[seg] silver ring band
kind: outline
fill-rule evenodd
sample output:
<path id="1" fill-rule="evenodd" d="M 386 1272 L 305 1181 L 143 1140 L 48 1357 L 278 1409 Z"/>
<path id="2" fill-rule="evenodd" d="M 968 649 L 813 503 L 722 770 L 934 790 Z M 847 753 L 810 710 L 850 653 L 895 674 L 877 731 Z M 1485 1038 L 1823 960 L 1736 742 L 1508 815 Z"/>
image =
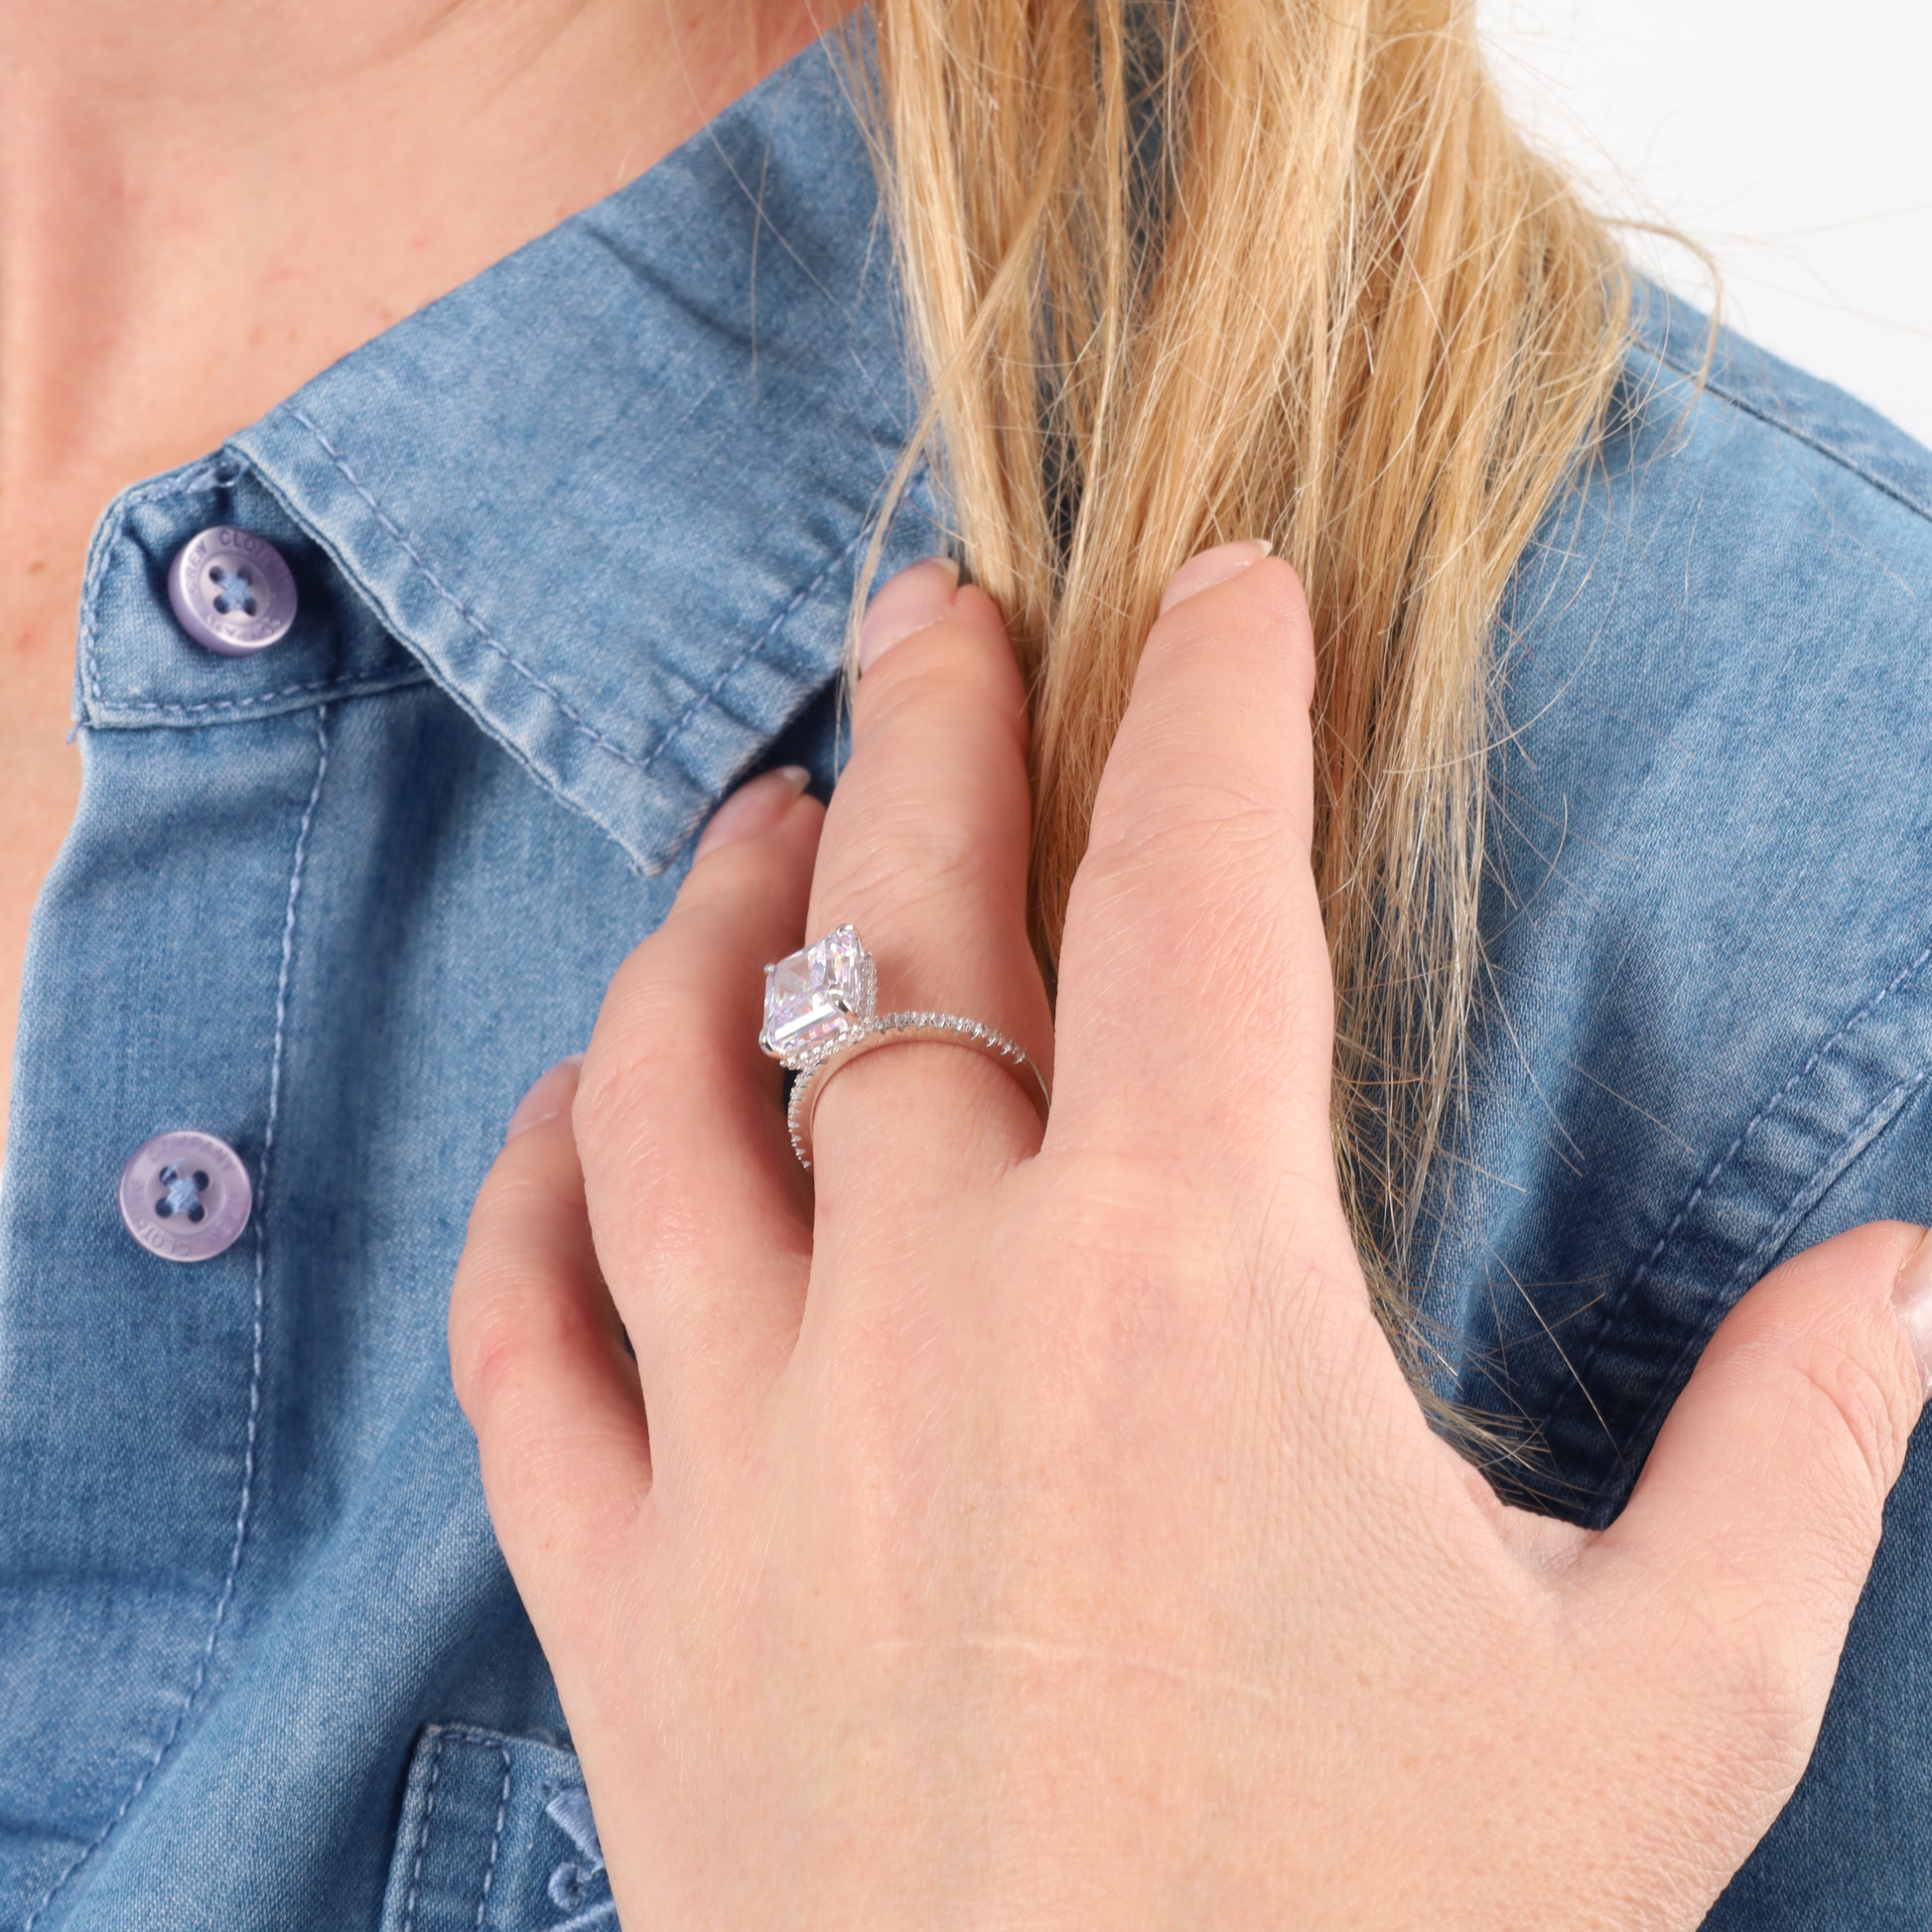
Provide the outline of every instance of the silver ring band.
<path id="1" fill-rule="evenodd" d="M 820 1098 L 833 1075 L 851 1062 L 885 1046 L 914 1042 L 940 1043 L 971 1048 L 1000 1063 L 1018 1079 L 1045 1124 L 1051 1096 L 1037 1063 L 1014 1041 L 985 1024 L 958 1016 L 935 1013 L 896 1013 L 853 1020 L 799 1066 L 787 1109 L 787 1125 L 793 1152 L 806 1171 L 811 1171 L 812 1124 Z"/>
<path id="2" fill-rule="evenodd" d="M 954 1015 L 929 1012 L 877 1014 L 877 970 L 854 927 L 846 923 L 803 949 L 765 967 L 764 1013 L 759 1047 L 796 1074 L 786 1113 L 792 1149 L 805 1170 L 811 1171 L 812 1123 L 820 1097 L 834 1073 L 853 1060 L 885 1046 L 921 1041 L 968 1047 L 1001 1063 L 1022 1082 L 1044 1124 L 1051 1096 L 1038 1066 L 1018 1044 L 986 1024 Z"/>

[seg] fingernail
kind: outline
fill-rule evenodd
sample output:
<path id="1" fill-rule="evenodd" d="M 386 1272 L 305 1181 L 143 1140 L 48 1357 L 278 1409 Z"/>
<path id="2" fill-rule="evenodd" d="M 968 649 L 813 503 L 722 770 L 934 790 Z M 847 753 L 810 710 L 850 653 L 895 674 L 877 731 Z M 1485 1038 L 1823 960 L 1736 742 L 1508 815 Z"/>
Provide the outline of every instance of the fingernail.
<path id="1" fill-rule="evenodd" d="M 571 1103 L 585 1055 L 578 1053 L 559 1061 L 540 1076 L 513 1110 L 504 1132 L 505 1144 L 522 1132 L 563 1112 Z"/>
<path id="2" fill-rule="evenodd" d="M 1925 1232 L 1899 1271 L 1892 1295 L 1892 1310 L 1920 1369 L 1922 1396 L 1932 1397 L 1932 1230 Z"/>
<path id="3" fill-rule="evenodd" d="M 1198 553 L 1176 571 L 1164 592 L 1158 615 L 1163 615 L 1182 601 L 1232 578 L 1271 553 L 1273 546 L 1270 540 L 1250 538 L 1232 541 Z"/>
<path id="4" fill-rule="evenodd" d="M 809 782 L 810 772 L 803 766 L 789 765 L 775 768 L 749 781 L 728 797 L 710 819 L 695 849 L 694 863 L 706 854 L 736 840 L 767 830 L 781 820 Z"/>
<path id="5" fill-rule="evenodd" d="M 863 620 L 859 643 L 859 667 L 862 674 L 897 641 L 940 621 L 951 609 L 958 592 L 959 564 L 949 557 L 934 557 L 900 571 L 875 594 Z"/>

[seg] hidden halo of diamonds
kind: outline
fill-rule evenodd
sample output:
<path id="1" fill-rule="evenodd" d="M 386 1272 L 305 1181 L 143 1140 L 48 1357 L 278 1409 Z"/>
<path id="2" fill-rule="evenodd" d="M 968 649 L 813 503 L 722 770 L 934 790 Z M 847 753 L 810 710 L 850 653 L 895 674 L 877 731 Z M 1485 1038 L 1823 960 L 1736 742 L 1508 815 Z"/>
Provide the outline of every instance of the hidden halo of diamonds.
<path id="1" fill-rule="evenodd" d="M 986 1024 L 954 1015 L 928 1012 L 877 1014 L 877 971 L 872 955 L 862 946 L 855 928 L 848 924 L 766 968 L 761 1049 L 797 1074 L 787 1108 L 787 1125 L 794 1154 L 806 1170 L 811 1171 L 811 1131 L 818 1100 L 835 1072 L 866 1053 L 895 1044 L 922 1041 L 969 1047 L 1002 1064 L 1019 1079 L 1044 1123 L 1051 1098 L 1038 1065 L 1017 1043 Z"/>

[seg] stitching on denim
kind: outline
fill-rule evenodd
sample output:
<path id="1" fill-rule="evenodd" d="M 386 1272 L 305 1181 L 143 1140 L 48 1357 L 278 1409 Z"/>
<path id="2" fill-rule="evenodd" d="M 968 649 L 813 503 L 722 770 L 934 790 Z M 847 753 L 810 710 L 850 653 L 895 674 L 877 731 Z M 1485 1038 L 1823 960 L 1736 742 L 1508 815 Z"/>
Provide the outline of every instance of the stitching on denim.
<path id="1" fill-rule="evenodd" d="M 1736 1292 L 1790 1233 L 1798 1218 L 1792 1211 L 1794 1205 L 1805 1200 L 1821 1176 L 1831 1173 L 1844 1149 L 1857 1144 L 1882 1115 L 1895 1114 L 1918 1088 L 1932 1078 L 1932 1065 L 1912 1077 L 1899 1082 L 1882 1094 L 1851 1131 L 1834 1146 L 1830 1156 L 1806 1176 L 1755 1248 L 1735 1268 L 1723 1297 L 1719 1319 L 1735 1304 Z M 1715 1321 L 1707 1331 L 1701 1323 L 1674 1358 L 1670 1370 L 1658 1380 L 1652 1399 L 1632 1432 L 1640 1439 L 1667 1400 L 1666 1394 L 1679 1379 L 1687 1356 L 1704 1345 L 1715 1330 Z"/>
<path id="2" fill-rule="evenodd" d="M 265 1216 L 286 1034 L 287 1002 L 297 915 L 309 836 L 329 764 L 328 706 L 317 712 L 318 762 L 314 782 L 299 825 L 292 862 L 283 936 L 261 1165 L 253 1210 L 254 1234 L 253 1324 L 249 1398 L 241 1489 L 229 1562 L 195 1677 L 168 1732 L 120 1806 L 92 1842 L 64 1868 L 24 1921 L 20 1932 L 29 1932 L 74 1873 L 107 1842 L 173 1748 L 207 1682 L 217 1640 L 233 1597 L 246 1541 L 254 1491 L 265 1351 Z"/>
<path id="3" fill-rule="evenodd" d="M 1726 380 L 1723 371 L 1715 369 L 1704 374 L 1705 387 L 1731 405 L 1816 452 L 1923 519 L 1932 520 L 1932 508 L 1895 482 L 1879 474 L 1850 452 L 1824 440 L 1823 436 L 1789 417 L 1776 416 L 1741 390 L 1741 384 Z M 1658 359 L 1687 378 L 1697 379 L 1701 369 L 1671 352 L 1668 346 L 1648 341 L 1644 344 Z"/>
<path id="4" fill-rule="evenodd" d="M 81 621 L 81 653 L 88 692 L 97 707 L 104 702 L 100 689 L 98 659 L 98 605 L 111 557 L 123 533 L 128 513 L 138 505 L 171 496 L 191 494 L 214 482 L 225 488 L 238 480 L 240 472 L 223 476 L 224 457 L 209 461 L 181 476 L 165 479 L 123 492 L 115 501 L 112 514 L 90 551 L 83 588 Z"/>
<path id="5" fill-rule="evenodd" d="M 771 622 L 729 663 L 723 672 L 680 713 L 654 748 L 641 761 L 640 769 L 647 770 L 662 753 L 681 735 L 699 710 L 711 702 L 737 675 L 750 658 L 758 652 L 853 554 L 868 537 L 869 531 L 864 527 L 806 586 L 797 593 Z"/>
<path id="6" fill-rule="evenodd" d="M 549 1927 L 547 1932 L 585 1932 L 585 1928 L 616 1917 L 616 1900 L 606 1900 L 578 1915 Z"/>
<path id="7" fill-rule="evenodd" d="M 1908 1079 L 1900 1081 L 1883 1093 L 1800 1185 L 1755 1248 L 1734 1270 L 1729 1285 L 1732 1289 L 1753 1275 L 1790 1233 L 1796 1222 L 1792 1206 L 1805 1200 L 1822 1175 L 1832 1173 L 1843 1150 L 1860 1142 L 1883 1116 L 1895 1114 L 1914 1091 L 1932 1076 L 1931 1066 Z"/>
<path id="8" fill-rule="evenodd" d="M 761 635 L 735 659 L 717 681 L 685 710 L 644 761 L 645 769 L 685 728 L 700 705 L 715 698 L 757 648 L 760 648 L 837 568 L 844 564 L 870 535 L 869 525 L 862 530 L 785 608 Z M 706 801 L 666 848 L 672 854 L 687 846 L 716 807 L 715 799 Z M 913 491 L 928 481 L 929 465 L 921 464 L 908 480 L 900 502 L 910 502 Z"/>
<path id="9" fill-rule="evenodd" d="M 333 677 L 293 684 L 252 697 L 185 704 L 115 699 L 110 702 L 114 710 L 186 716 L 238 711 L 272 703 L 288 697 L 330 691 L 347 697 L 394 688 L 396 684 L 423 681 L 423 672 L 403 669 L 375 680 L 351 682 Z"/>
<path id="10" fill-rule="evenodd" d="M 863 525 L 857 534 L 770 621 L 677 717 L 652 749 L 641 755 L 629 751 L 590 724 L 564 697 L 558 688 L 521 660 L 442 580 L 401 525 L 392 518 L 320 426 L 291 402 L 282 407 L 319 443 L 341 475 L 446 604 L 487 646 L 524 679 L 550 699 L 575 729 L 617 759 L 643 774 L 682 734 L 700 710 L 713 703 L 755 654 L 759 653 L 795 614 L 870 536 L 869 526 Z M 924 466 L 908 483 L 908 491 L 924 474 Z"/>
<path id="11" fill-rule="evenodd" d="M 507 1746 L 499 1741 L 497 1746 L 503 1766 L 503 1777 L 488 1855 L 484 1869 L 475 1923 L 478 1932 L 483 1932 L 487 1905 L 506 1822 L 512 1786 L 512 1758 Z"/>
<path id="12" fill-rule="evenodd" d="M 1932 1066 L 1888 1089 L 1833 1149 L 1830 1156 L 1805 1177 L 1754 1250 L 1732 1271 L 1718 1313 L 1718 1322 L 1735 1303 L 1734 1292 L 1789 1234 L 1815 1200 L 1806 1202 L 1822 1176 L 1833 1173 L 1845 1149 L 1858 1143 L 1877 1121 L 1888 1115 L 1895 1117 L 1912 1094 L 1932 1079 Z M 1661 1409 L 1666 1408 L 1682 1375 L 1685 1360 L 1706 1345 L 1719 1322 L 1699 1325 L 1687 1338 L 1667 1370 L 1657 1380 L 1651 1401 L 1633 1427 L 1632 1435 L 1642 1439 Z M 1591 1500 L 1600 1503 L 1608 1492 L 1600 1485 L 1590 1492 Z M 1800 1202 L 1807 1206 L 1794 1213 Z"/>
<path id="13" fill-rule="evenodd" d="M 431 1836 L 446 1733 L 440 1730 L 435 1733 L 422 1827 L 412 1867 L 410 1888 L 407 1896 L 401 1932 L 412 1932 L 420 1899 L 421 1884 L 426 1854 Z"/>
<path id="14" fill-rule="evenodd" d="M 595 728 L 566 700 L 560 690 L 516 656 L 436 573 L 404 529 L 390 516 L 318 424 L 294 404 L 284 404 L 288 414 L 312 435 L 355 493 L 363 500 L 376 520 L 408 556 L 425 579 L 456 614 L 502 660 L 548 698 L 579 732 L 622 763 L 636 767 L 640 759 Z"/>
<path id="15" fill-rule="evenodd" d="M 1579 1386 L 1616 1319 L 1655 1267 L 1698 1204 L 1768 1116 L 1800 1082 L 1808 1078 L 1825 1055 L 1932 960 L 1932 945 L 1928 945 L 1869 1001 L 1848 1018 L 1758 1109 L 1712 1169 L 1702 1178 L 1602 1317 L 1592 1341 L 1572 1374 Z"/>

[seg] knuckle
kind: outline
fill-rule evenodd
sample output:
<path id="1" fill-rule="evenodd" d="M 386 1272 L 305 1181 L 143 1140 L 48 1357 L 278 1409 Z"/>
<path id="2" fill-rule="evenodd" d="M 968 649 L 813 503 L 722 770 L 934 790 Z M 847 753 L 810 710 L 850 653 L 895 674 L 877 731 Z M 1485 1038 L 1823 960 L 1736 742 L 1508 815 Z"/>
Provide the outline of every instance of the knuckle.
<path id="1" fill-rule="evenodd" d="M 1280 862 L 1257 864 L 1238 848 L 1201 846 L 1172 856 L 1144 847 L 1118 847 L 1091 856 L 1076 878 L 1069 901 L 1069 926 L 1112 934 L 1112 956 L 1100 963 L 1104 978 L 1154 965 L 1195 987 L 1213 986 L 1218 1011 L 1245 1014 L 1275 1032 L 1332 1026 L 1328 956 L 1311 894 L 1304 905 Z M 1231 1070 L 1236 1076 L 1250 1058 L 1238 1055 Z"/>
<path id="2" fill-rule="evenodd" d="M 1766 1588 L 1764 1577 L 1738 1565 L 1701 1564 L 1655 1601 L 1668 1609 L 1661 1621 L 1642 1620 L 1648 1637 L 1642 1668 L 1644 1685 L 1664 1697 L 1686 1740 L 1698 1740 L 1694 1754 L 1757 1761 L 1776 1779 L 1793 1760 L 1800 1768 L 1830 1684 L 1817 1683 L 1818 1633 L 1797 1610 L 1789 1590 Z"/>
<path id="3" fill-rule="evenodd" d="M 632 1035 L 588 1061 L 573 1112 L 573 1124 L 591 1199 L 593 1223 L 602 1230 L 614 1214 L 621 1230 L 618 1248 L 627 1277 L 661 1258 L 664 1249 L 700 1232 L 703 1221 L 692 1212 L 679 1213 L 689 1159 L 682 1125 L 691 1094 L 724 1094 L 743 1077 L 740 1057 L 699 1033 L 674 1030 L 647 1037 Z"/>
<path id="4" fill-rule="evenodd" d="M 1679 1668 L 1672 1676 L 1678 1714 L 1687 1730 L 1702 1742 L 1703 1754 L 1730 1765 L 1741 1779 L 1738 1796 L 1781 1805 L 1802 1772 L 1815 1740 L 1829 1693 L 1839 1642 L 1805 1625 L 1784 1601 L 1762 1600 L 1746 1606 L 1731 1602 L 1704 1635 L 1694 1669 Z"/>
<path id="5" fill-rule="evenodd" d="M 717 1000 L 711 962 L 716 952 L 700 929 L 708 914 L 694 907 L 664 925 L 631 955 L 607 1001 L 580 1073 L 572 1115 L 579 1142 L 588 1157 L 594 1147 L 649 1133 L 679 1095 L 714 1090 L 703 1083 L 736 1072 L 736 1056 L 723 1048 L 718 1028 L 695 1023 Z M 748 1014 L 753 1010 L 756 986 L 748 980 L 745 1001 Z"/>
<path id="6" fill-rule="evenodd" d="M 694 1029 L 666 1026 L 627 1031 L 622 1038 L 588 1056 L 573 1107 L 573 1126 L 587 1162 L 613 1147 L 630 1149 L 647 1142 L 661 1129 L 676 1095 L 712 1090 L 706 1083 L 725 1078 L 732 1055 Z"/>
<path id="7" fill-rule="evenodd" d="M 837 893 L 838 903 L 855 917 L 874 906 L 907 930 L 919 930 L 926 912 L 935 907 L 979 906 L 991 900 L 1015 899 L 1015 883 L 1002 855 L 964 824 L 948 818 L 930 824 L 895 826 L 890 836 L 869 842 L 851 855 L 850 868 Z"/>
<path id="8" fill-rule="evenodd" d="M 1261 774 L 1225 771 L 1104 787 L 1093 816 L 1090 849 L 1098 855 L 1112 850 L 1160 852 L 1179 843 L 1191 853 L 1203 846 L 1260 857 L 1274 857 L 1284 845 L 1307 844 L 1303 816 L 1290 805 L 1285 789 L 1269 784 Z"/>
<path id="9" fill-rule="evenodd" d="M 1118 803 L 1106 816 L 1097 816 L 1092 840 L 1075 881 L 1074 894 L 1111 921 L 1127 920 L 1151 942 L 1196 949 L 1206 942 L 1219 953 L 1251 954 L 1279 922 L 1298 874 L 1308 871 L 1308 843 L 1291 808 L 1219 785 L 1185 785 Z"/>
<path id="10" fill-rule="evenodd" d="M 1194 945 L 1213 932 L 1244 929 L 1246 917 L 1279 889 L 1280 877 L 1246 863 L 1243 854 L 1227 845 L 1162 830 L 1149 837 L 1113 842 L 1090 849 L 1075 879 L 1074 896 L 1112 919 L 1130 917 L 1138 930 L 1171 934 L 1174 942 Z"/>
<path id="11" fill-rule="evenodd" d="M 1803 1647 L 1793 1638 L 1788 1618 L 1776 1612 L 1779 1606 L 1768 1606 L 1752 1617 L 1736 1620 L 1725 1633 L 1725 1666 L 1718 1684 L 1725 1694 L 1725 1715 L 1743 1724 L 1761 1746 L 1786 1753 L 1801 1750 L 1819 1717 L 1808 1684 L 1810 1672 Z"/>
<path id="12" fill-rule="evenodd" d="M 547 1371 L 561 1359 L 605 1347 L 606 1337 L 595 1300 L 579 1291 L 557 1270 L 503 1242 L 472 1242 L 460 1265 L 451 1327 L 452 1376 L 460 1402 L 479 1433 L 504 1434 L 545 1381 Z"/>
<path id="13" fill-rule="evenodd" d="M 525 1379 L 534 1351 L 527 1292 L 486 1243 L 472 1242 L 460 1266 L 451 1326 L 452 1378 L 460 1404 L 480 1434 L 497 1417 Z"/>
<path id="14" fill-rule="evenodd" d="M 1203 1296 L 1222 1296 L 1230 1284 L 1244 1279 L 1249 1256 L 1242 1242 L 1227 1235 L 1228 1200 L 1222 1188 L 1204 1197 L 1195 1166 L 1162 1137 L 1127 1145 L 1090 1144 L 1057 1152 L 1052 1158 L 1054 1210 L 1034 1238 L 1051 1261 L 1037 1271 L 1064 1285 L 1058 1300 L 1129 1306 L 1152 1295 L 1188 1304 Z"/>
<path id="15" fill-rule="evenodd" d="M 474 1306 L 457 1349 L 454 1379 L 461 1406 L 480 1435 L 503 1411 L 505 1394 L 519 1384 L 529 1353 L 528 1340 L 514 1312 L 501 1296 L 491 1296 Z"/>

